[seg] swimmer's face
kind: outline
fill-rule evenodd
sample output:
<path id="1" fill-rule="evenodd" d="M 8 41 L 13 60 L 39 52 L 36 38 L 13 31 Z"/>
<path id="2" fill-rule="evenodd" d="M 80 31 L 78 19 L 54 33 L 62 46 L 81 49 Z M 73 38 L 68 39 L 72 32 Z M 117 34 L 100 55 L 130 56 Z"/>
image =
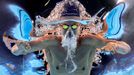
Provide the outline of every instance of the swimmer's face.
<path id="1" fill-rule="evenodd" d="M 69 21 L 62 24 L 63 32 L 64 37 L 65 35 L 67 35 L 65 36 L 70 38 L 74 36 L 72 35 L 77 35 L 78 23 L 77 22 L 73 22 Z"/>

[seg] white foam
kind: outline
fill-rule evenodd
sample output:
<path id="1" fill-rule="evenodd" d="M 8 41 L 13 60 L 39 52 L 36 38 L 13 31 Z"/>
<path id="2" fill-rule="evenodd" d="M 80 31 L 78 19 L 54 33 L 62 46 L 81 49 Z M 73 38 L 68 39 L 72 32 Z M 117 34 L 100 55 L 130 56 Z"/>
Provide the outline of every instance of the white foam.
<path id="1" fill-rule="evenodd" d="M 73 59 L 75 56 L 76 49 L 77 45 L 77 38 L 75 34 L 74 34 L 72 30 L 69 29 L 66 33 L 61 43 L 62 43 L 62 47 L 67 51 L 67 55 L 65 61 L 65 67 L 69 73 L 70 73 L 74 72 L 77 68 L 77 66 Z M 71 32 L 72 37 L 68 37 L 70 30 Z M 70 66 L 71 66 L 71 67 L 70 68 Z"/>

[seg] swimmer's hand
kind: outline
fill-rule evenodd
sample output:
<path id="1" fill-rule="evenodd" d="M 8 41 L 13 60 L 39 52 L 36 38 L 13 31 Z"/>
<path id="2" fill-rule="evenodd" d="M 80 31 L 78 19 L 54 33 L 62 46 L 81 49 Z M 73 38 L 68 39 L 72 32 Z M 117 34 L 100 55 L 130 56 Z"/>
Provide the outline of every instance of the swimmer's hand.
<path id="1" fill-rule="evenodd" d="M 107 51 L 111 51 L 113 53 L 126 54 L 130 52 L 131 51 L 131 47 L 126 43 L 122 41 L 113 41 L 115 42 L 110 42 L 106 44 L 107 45 L 101 48 L 97 48 L 97 50 Z"/>

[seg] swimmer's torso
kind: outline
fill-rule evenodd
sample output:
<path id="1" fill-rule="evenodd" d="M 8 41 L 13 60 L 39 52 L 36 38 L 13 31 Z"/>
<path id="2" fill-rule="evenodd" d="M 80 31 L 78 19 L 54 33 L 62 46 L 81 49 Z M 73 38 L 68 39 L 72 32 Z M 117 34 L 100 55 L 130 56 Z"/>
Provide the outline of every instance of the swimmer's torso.
<path id="1" fill-rule="evenodd" d="M 96 50 L 97 46 L 98 48 L 103 46 L 104 44 L 104 43 L 95 39 L 83 39 L 78 47 L 77 47 L 74 59 L 74 61 L 77 65 L 77 67 L 76 71 L 75 71 L 72 73 L 68 73 L 66 69 L 65 68 L 65 61 L 64 61 L 67 55 L 67 52 L 59 45 L 61 44 L 56 41 L 50 41 L 51 43 L 53 42 L 53 44 L 48 46 L 46 52 L 48 62 L 50 65 L 50 71 L 51 75 L 89 75 L 90 73 L 91 67 L 92 69 L 92 64 Z"/>

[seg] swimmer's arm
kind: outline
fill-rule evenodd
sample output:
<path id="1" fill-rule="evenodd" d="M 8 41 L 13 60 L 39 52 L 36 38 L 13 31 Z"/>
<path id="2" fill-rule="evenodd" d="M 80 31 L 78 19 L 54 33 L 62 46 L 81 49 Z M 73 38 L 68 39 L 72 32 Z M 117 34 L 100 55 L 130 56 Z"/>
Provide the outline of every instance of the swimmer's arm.
<path id="1" fill-rule="evenodd" d="M 109 42 L 103 47 L 97 50 L 99 50 L 110 51 L 114 53 L 125 54 L 129 53 L 131 51 L 131 47 L 125 42 L 121 41 L 112 41 L 114 42 Z"/>
<path id="2" fill-rule="evenodd" d="M 37 39 L 33 41 L 28 41 L 30 42 L 26 41 L 16 40 L 6 37 L 8 36 L 3 36 L 3 40 L 6 46 L 9 50 L 11 50 L 12 53 L 17 56 L 20 55 L 24 55 L 35 51 L 44 49 L 46 46 L 46 45 L 45 41 L 43 41 L 39 39 Z"/>

